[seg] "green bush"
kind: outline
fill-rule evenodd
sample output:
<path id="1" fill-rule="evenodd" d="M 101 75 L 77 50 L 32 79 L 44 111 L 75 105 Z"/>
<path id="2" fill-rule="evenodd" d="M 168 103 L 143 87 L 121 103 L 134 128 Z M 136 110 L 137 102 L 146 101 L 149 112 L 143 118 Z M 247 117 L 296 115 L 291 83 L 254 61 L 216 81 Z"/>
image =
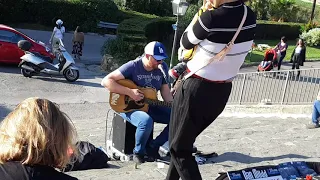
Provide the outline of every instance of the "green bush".
<path id="1" fill-rule="evenodd" d="M 130 60 L 134 59 L 139 56 L 143 53 L 144 47 L 147 44 L 145 43 L 132 43 L 122 40 L 124 39 L 120 36 L 117 37 L 117 38 L 110 40 L 106 41 L 102 48 L 101 49 L 101 53 L 102 55 L 109 54 L 114 57 L 115 63 L 119 64 L 120 65 L 125 63 Z"/>
<path id="2" fill-rule="evenodd" d="M 172 25 L 175 21 L 174 18 L 168 17 L 161 18 L 153 15 L 149 15 L 151 16 L 136 17 L 136 18 L 127 19 L 120 23 L 118 27 L 117 34 L 122 36 L 123 37 L 125 41 L 138 42 L 145 42 L 157 40 L 158 41 L 165 41 L 173 32 Z"/>
<path id="3" fill-rule="evenodd" d="M 145 29 L 145 35 L 148 41 L 160 41 L 162 42 L 167 41 L 170 36 L 174 32 L 172 26 L 175 22 L 174 18 L 156 18 L 145 26 L 144 31 Z"/>
<path id="4" fill-rule="evenodd" d="M 159 41 L 163 43 L 169 50 L 173 40 L 172 36 L 173 32 L 172 25 L 175 21 L 175 18 L 167 17 L 161 18 L 154 15 L 144 15 L 142 16 L 133 18 L 125 20 L 119 24 L 117 34 L 117 38 L 111 41 L 107 41 L 103 47 L 101 51 L 102 55 L 109 54 L 119 61 L 119 65 L 135 58 L 143 53 L 144 47 L 148 42 L 153 41 Z"/>
<path id="5" fill-rule="evenodd" d="M 303 24 L 297 23 L 284 23 L 268 21 L 258 21 L 257 24 L 255 39 L 278 39 L 282 36 L 286 36 L 289 39 L 295 39 L 298 37 L 299 37 L 301 26 L 303 26 Z"/>
<path id="6" fill-rule="evenodd" d="M 301 27 L 301 32 L 307 32 L 312 29 L 317 27 L 316 23 L 315 23 L 311 21 L 308 22 L 308 23 Z"/>
<path id="7" fill-rule="evenodd" d="M 168 16 L 172 15 L 172 9 L 171 0 L 160 0 L 162 1 L 156 0 L 114 0 L 114 1 L 119 8 L 122 9 L 136 11 L 143 13 L 150 14 L 154 14 L 160 16 Z"/>
<path id="8" fill-rule="evenodd" d="M 308 46 L 319 46 L 320 44 L 320 28 L 315 28 L 313 29 L 312 29 L 307 32 L 303 32 L 300 36 L 301 40 L 302 38 Z"/>
<path id="9" fill-rule="evenodd" d="M 95 31 L 98 21 L 102 21 L 113 22 L 117 23 L 121 21 L 123 17 L 117 7 L 112 0 L 70 0 L 66 1 L 48 0 L 14 0 L 16 1 L 8 0 L 2 0 L 0 3 L 0 18 L 3 23 L 33 23 L 40 24 L 48 26 L 54 26 L 56 19 L 60 18 L 64 21 L 64 25 L 66 26 L 67 30 L 73 30 L 78 24 L 86 31 Z"/>

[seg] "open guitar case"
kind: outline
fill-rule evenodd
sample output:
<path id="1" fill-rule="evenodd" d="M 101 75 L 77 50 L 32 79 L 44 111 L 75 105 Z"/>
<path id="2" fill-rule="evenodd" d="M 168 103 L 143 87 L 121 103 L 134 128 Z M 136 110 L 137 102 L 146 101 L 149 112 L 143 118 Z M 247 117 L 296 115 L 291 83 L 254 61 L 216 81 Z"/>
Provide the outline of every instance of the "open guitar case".
<path id="1" fill-rule="evenodd" d="M 224 172 L 220 172 L 218 178 L 217 176 L 216 180 L 235 180 L 233 179 L 242 180 L 246 180 L 242 173 L 242 177 L 232 178 L 230 179 L 228 175 L 228 173 L 235 172 L 239 172 L 246 171 L 248 172 L 252 170 L 253 169 L 260 169 L 258 170 L 265 169 L 271 169 L 269 168 L 278 169 L 279 167 L 279 165 L 270 165 L 266 166 L 259 166 L 247 168 L 242 169 L 233 171 Z M 314 171 L 317 174 L 313 174 L 310 176 L 313 176 L 313 179 L 320 179 L 320 162 L 304 162 L 302 163 L 306 163 L 307 167 Z M 305 176 L 302 176 L 300 173 L 300 177 L 292 178 L 290 178 L 291 179 L 309 179 Z M 271 177 L 266 177 L 268 178 L 260 178 L 263 179 L 275 179 Z M 284 180 L 288 180 L 290 179 L 289 178 L 283 177 L 281 178 Z M 260 179 L 258 178 L 253 178 L 256 179 Z M 290 175 L 289 173 L 288 175 Z"/>

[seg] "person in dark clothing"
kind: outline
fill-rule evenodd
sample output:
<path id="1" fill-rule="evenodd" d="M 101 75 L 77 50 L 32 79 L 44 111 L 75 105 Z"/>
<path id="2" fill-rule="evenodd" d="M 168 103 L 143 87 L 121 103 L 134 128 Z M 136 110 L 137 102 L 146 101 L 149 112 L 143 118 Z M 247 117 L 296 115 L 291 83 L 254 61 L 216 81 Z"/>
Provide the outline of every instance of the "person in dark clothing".
<path id="1" fill-rule="evenodd" d="M 281 56 L 280 56 L 277 66 L 278 66 L 278 70 L 280 70 L 282 62 L 286 55 L 286 52 L 288 47 L 287 40 L 285 36 L 283 36 L 282 38 L 281 36 L 281 41 L 276 45 L 274 49 L 278 52 L 280 51 Z"/>
<path id="2" fill-rule="evenodd" d="M 177 180 L 181 177 L 182 180 L 202 180 L 201 175 L 199 171 L 197 163 L 192 155 L 193 145 L 198 135 L 208 127 L 221 113 L 225 107 L 232 89 L 232 80 L 236 77 L 239 70 L 252 46 L 256 25 L 256 17 L 251 9 L 244 4 L 245 0 L 207 0 L 215 9 L 206 11 L 201 14 L 197 22 L 184 32 L 181 38 L 180 44 L 183 49 L 191 49 L 197 46 L 193 58 L 187 62 L 187 71 L 196 72 L 180 84 L 176 91 L 173 103 L 169 128 L 169 139 L 171 160 L 167 175 L 166 180 Z M 204 67 L 202 66 L 207 62 L 224 48 L 233 38 L 244 17 L 245 21 L 231 49 L 221 61 L 214 61 Z M 247 11 L 247 16 L 244 15 Z"/>
<path id="3" fill-rule="evenodd" d="M 35 166 L 24 165 L 19 162 L 9 161 L 4 164 L 0 164 L 0 179 L 3 180 L 76 180 L 78 179 L 63 173 L 56 170 L 52 167 L 44 165 L 33 165 Z"/>
<path id="4" fill-rule="evenodd" d="M 63 169 L 70 161 L 70 156 L 69 151 L 71 150 L 75 153 L 74 139 L 76 132 L 72 123 L 66 114 L 60 111 L 58 106 L 52 102 L 46 99 L 34 98 L 28 98 L 20 103 L 3 121 L 0 128 L 0 179 L 5 180 L 78 180 L 55 169 Z"/>
<path id="5" fill-rule="evenodd" d="M 301 68 L 298 66 L 303 66 L 304 62 L 305 62 L 306 54 L 306 48 L 303 40 L 301 39 L 299 39 L 295 48 L 292 53 L 290 62 L 292 63 L 292 69 L 299 69 Z M 301 76 L 300 75 L 300 71 L 298 70 L 297 77 Z"/>

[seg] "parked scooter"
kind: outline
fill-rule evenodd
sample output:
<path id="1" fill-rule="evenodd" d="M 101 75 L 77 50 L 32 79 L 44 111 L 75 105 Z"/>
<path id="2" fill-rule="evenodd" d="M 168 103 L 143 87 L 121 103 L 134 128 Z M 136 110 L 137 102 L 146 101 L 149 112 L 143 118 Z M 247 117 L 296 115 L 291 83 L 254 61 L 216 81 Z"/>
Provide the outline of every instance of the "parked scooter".
<path id="1" fill-rule="evenodd" d="M 51 75 L 63 75 L 67 81 L 72 82 L 76 81 L 79 77 L 79 69 L 75 66 L 75 62 L 71 55 L 67 52 L 62 41 L 60 40 L 58 48 L 54 52 L 59 62 L 58 64 L 53 64 L 51 58 L 42 55 L 38 53 L 28 52 L 31 47 L 31 43 L 24 40 L 18 41 L 18 47 L 26 53 L 21 57 L 21 61 L 17 67 L 21 67 L 21 73 L 26 77 L 30 78 L 34 75 L 39 75 L 37 74 L 43 73 Z"/>

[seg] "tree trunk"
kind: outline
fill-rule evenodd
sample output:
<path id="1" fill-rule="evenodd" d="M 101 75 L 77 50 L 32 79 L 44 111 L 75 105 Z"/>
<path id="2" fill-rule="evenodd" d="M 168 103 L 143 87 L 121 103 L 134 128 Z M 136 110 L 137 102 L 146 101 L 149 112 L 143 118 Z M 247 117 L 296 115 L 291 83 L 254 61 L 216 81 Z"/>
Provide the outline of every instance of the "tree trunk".
<path id="1" fill-rule="evenodd" d="M 310 22 L 312 22 L 314 17 L 315 10 L 316 4 L 316 0 L 313 0 L 312 12 L 311 13 Z"/>

